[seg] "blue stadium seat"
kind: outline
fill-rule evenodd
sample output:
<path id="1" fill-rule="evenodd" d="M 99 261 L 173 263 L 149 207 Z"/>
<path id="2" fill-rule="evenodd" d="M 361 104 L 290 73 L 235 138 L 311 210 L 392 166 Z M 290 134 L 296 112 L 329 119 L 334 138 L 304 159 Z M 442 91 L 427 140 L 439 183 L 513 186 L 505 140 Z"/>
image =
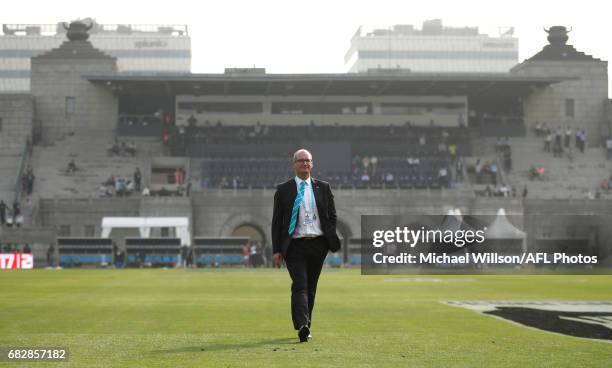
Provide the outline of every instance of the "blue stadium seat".
<path id="1" fill-rule="evenodd" d="M 162 262 L 168 264 L 166 263 L 170 263 L 170 256 L 166 256 L 165 254 L 162 258 Z"/>
<path id="2" fill-rule="evenodd" d="M 72 260 L 71 256 L 61 255 L 60 256 L 60 265 L 63 267 L 67 267 L 71 266 L 72 262 Z"/>

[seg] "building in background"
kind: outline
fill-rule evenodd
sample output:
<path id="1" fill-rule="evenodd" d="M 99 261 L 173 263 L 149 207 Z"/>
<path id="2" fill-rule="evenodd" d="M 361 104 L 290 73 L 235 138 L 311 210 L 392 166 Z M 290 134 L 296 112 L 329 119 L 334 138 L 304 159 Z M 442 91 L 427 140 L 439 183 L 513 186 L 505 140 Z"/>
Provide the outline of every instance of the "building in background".
<path id="1" fill-rule="evenodd" d="M 99 24 L 89 18 L 83 21 L 88 24 L 92 23 L 89 40 L 94 47 L 117 59 L 118 71 L 151 73 L 158 72 L 173 72 L 182 73 L 191 71 L 191 41 L 187 25 L 133 25 Z M 59 46 L 66 38 L 66 31 L 62 23 L 55 24 L 4 24 L 0 36 L 0 92 L 25 92 L 30 90 L 30 58 L 44 53 Z"/>
<path id="2" fill-rule="evenodd" d="M 507 73 L 518 61 L 518 39 L 513 36 L 513 28 L 499 29 L 499 36 L 495 37 L 480 33 L 479 27 L 444 27 L 440 19 L 425 21 L 420 30 L 411 25 L 396 25 L 389 28 L 382 28 L 367 30 L 363 26 L 358 29 L 351 41 L 351 45 L 345 56 L 345 68 L 347 72 L 360 73 L 375 70 L 401 70 L 415 72 L 438 73 Z"/>

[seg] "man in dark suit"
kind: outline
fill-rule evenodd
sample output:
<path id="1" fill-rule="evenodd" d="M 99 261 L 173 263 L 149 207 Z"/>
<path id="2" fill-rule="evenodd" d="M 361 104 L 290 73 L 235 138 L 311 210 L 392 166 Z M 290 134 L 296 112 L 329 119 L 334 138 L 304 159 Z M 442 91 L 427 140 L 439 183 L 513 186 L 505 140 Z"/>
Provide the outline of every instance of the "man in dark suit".
<path id="1" fill-rule="evenodd" d="M 337 220 L 333 196 L 329 183 L 309 177 L 313 166 L 312 155 L 306 149 L 300 149 L 293 155 L 293 168 L 295 177 L 277 186 L 274 198 L 274 206 L 271 233 L 272 233 L 273 257 L 275 265 L 279 267 L 284 259 L 292 281 L 291 294 L 291 310 L 294 327 L 298 332 L 299 342 L 307 342 L 310 337 L 310 327 L 318 279 L 328 251 L 337 252 L 340 248 L 340 241 L 336 233 L 336 224 Z"/>

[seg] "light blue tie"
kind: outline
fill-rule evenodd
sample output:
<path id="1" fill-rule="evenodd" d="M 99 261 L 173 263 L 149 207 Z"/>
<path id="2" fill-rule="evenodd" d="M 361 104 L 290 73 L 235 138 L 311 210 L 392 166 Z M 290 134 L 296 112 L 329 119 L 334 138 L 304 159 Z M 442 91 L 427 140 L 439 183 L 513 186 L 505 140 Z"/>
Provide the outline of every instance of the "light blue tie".
<path id="1" fill-rule="evenodd" d="M 289 229 L 288 231 L 289 235 L 292 235 L 295 230 L 296 226 L 297 219 L 299 211 L 299 207 L 301 206 L 303 200 L 306 183 L 307 182 L 303 181 L 300 184 L 298 193 L 293 206 L 291 217 Z"/>

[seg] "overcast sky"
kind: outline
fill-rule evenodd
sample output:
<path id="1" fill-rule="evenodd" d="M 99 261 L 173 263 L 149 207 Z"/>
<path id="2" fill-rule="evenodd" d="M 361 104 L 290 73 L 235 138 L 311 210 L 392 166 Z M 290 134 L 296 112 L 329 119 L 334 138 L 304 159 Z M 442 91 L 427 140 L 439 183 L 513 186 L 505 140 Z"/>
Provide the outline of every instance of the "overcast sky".
<path id="1" fill-rule="evenodd" d="M 474 0 L 452 1 L 413 1 L 363 0 L 343 1 L 321 0 L 297 1 L 286 0 L 244 1 L 147 1 L 111 0 L 51 1 L 29 0 L 25 1 L 3 1 L 0 16 L 0 23 L 53 23 L 88 17 L 95 18 L 99 23 L 166 24 L 188 24 L 192 40 L 192 72 L 222 73 L 224 67 L 265 67 L 269 73 L 311 73 L 344 72 L 344 55 L 350 44 L 350 39 L 360 25 L 391 26 L 395 24 L 413 24 L 420 29 L 424 20 L 440 18 L 446 26 L 478 26 L 486 30 L 513 26 L 519 41 L 519 62 L 540 50 L 547 42 L 543 27 L 562 25 L 573 28 L 569 42 L 579 50 L 604 60 L 612 60 L 612 32 L 609 27 L 610 14 L 604 7 L 604 1 L 586 0 L 570 2 L 525 0 L 509 1 L 488 1 Z"/>

